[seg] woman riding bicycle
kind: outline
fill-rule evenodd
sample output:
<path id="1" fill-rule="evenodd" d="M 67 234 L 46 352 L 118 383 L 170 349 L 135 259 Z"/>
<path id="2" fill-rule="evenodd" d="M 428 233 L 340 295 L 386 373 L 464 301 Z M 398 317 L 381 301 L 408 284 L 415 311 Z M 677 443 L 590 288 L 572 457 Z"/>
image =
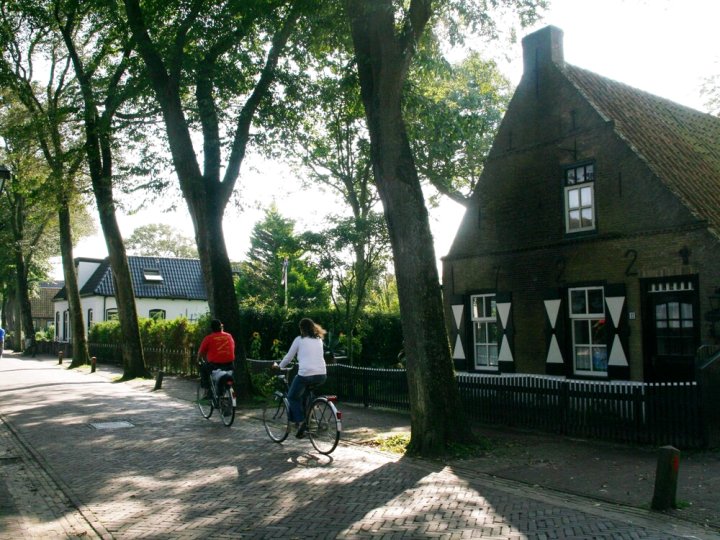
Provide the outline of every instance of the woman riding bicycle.
<path id="1" fill-rule="evenodd" d="M 284 368 L 297 356 L 299 366 L 298 375 L 293 379 L 287 396 L 290 407 L 289 420 L 295 423 L 297 428 L 296 437 L 303 438 L 305 431 L 303 405 L 303 398 L 309 386 L 317 387 L 325 382 L 327 373 L 323 350 L 323 339 L 326 333 L 324 329 L 309 318 L 304 318 L 299 322 L 300 336 L 296 337 L 287 353 L 278 366 L 280 369 Z"/>

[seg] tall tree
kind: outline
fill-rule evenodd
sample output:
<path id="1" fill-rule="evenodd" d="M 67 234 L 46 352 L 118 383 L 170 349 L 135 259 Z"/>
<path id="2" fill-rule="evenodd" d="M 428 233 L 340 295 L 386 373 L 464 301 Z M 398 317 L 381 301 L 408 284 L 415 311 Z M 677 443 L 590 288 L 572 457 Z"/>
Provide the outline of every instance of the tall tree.
<path id="1" fill-rule="evenodd" d="M 123 379 L 150 376 L 145 363 L 139 329 L 137 312 L 127 256 L 115 213 L 116 205 L 113 192 L 115 142 L 113 129 L 116 116 L 131 97 L 136 96 L 142 84 L 142 79 L 127 77 L 131 67 L 133 38 L 121 27 L 109 26 L 109 22 L 117 17 L 117 10 L 114 3 L 53 0 L 53 17 L 70 57 L 82 100 L 82 116 L 89 173 L 112 268 L 121 329 L 123 334 Z"/>
<path id="2" fill-rule="evenodd" d="M 197 258 L 197 250 L 192 239 L 178 233 L 170 226 L 166 224 L 148 224 L 136 228 L 125 243 L 128 251 L 134 252 L 139 255 L 148 256 L 187 258 Z"/>
<path id="3" fill-rule="evenodd" d="M 2 149 L 3 161 L 9 165 L 12 171 L 10 178 L 5 184 L 4 197 L 7 201 L 10 238 L 7 245 L 15 275 L 15 293 L 17 301 L 18 316 L 15 320 L 16 350 L 24 350 L 35 355 L 35 333 L 30 298 L 30 283 L 29 278 L 35 255 L 39 255 L 41 243 L 54 225 L 51 200 L 52 187 L 46 180 L 48 173 L 42 162 L 25 111 L 17 107 L 4 107 L 0 119 L 0 137 L 4 144 Z M 21 340 L 24 332 L 25 340 Z"/>
<path id="4" fill-rule="evenodd" d="M 346 51 L 340 50 L 317 60 L 312 79 L 306 86 L 303 103 L 299 107 L 300 122 L 290 122 L 290 128 L 282 132 L 283 140 L 295 142 L 286 149 L 298 158 L 306 175 L 306 188 L 314 191 L 320 189 L 329 191 L 342 201 L 350 214 L 343 207 L 330 220 L 330 226 L 322 232 L 305 234 L 305 240 L 314 246 L 313 252 L 323 271 L 332 281 L 333 304 L 343 319 L 343 326 L 350 343 L 367 298 L 367 293 L 373 281 L 385 268 L 389 254 L 387 231 L 381 216 L 378 212 L 379 198 L 373 182 L 369 139 L 357 83 L 357 74 Z M 351 348 L 347 354 L 352 357 Z"/>
<path id="5" fill-rule="evenodd" d="M 393 251 L 407 364 L 411 412 L 411 450 L 425 455 L 442 454 L 448 442 L 468 440 L 468 432 L 463 421 L 447 336 L 435 256 L 427 211 L 403 116 L 402 104 L 403 90 L 410 65 L 419 42 L 433 13 L 433 6 L 447 6 L 453 2 L 414 0 L 402 4 L 389 0 L 344 0 L 350 25 L 362 96 L 371 142 L 371 153 L 375 178 L 383 204 Z M 456 4 L 466 16 L 474 8 L 486 16 L 484 2 L 461 2 Z M 535 2 L 518 2 L 530 5 L 534 14 Z"/>
<path id="6" fill-rule="evenodd" d="M 359 217 L 332 217 L 328 228 L 318 233 L 310 232 L 303 234 L 303 239 L 322 271 L 332 284 L 332 299 L 335 309 L 341 317 L 343 328 L 348 338 L 347 356 L 353 361 L 353 336 L 368 300 L 370 294 L 378 284 L 389 262 L 389 243 L 386 224 L 382 215 L 374 212 Z"/>
<path id="7" fill-rule="evenodd" d="M 80 169 L 84 158 L 83 143 L 74 112 L 77 105 L 77 92 L 69 73 L 70 65 L 69 57 L 57 34 L 46 24 L 39 24 L 36 18 L 21 11 L 3 10 L 0 16 L 0 32 L 3 54 L 0 60 L 0 78 L 27 110 L 30 124 L 49 169 L 49 182 L 53 185 L 60 230 L 60 250 L 73 339 L 73 355 L 70 367 L 75 367 L 89 363 L 89 355 L 73 253 L 73 236 L 71 220 L 71 208 L 80 205 L 79 191 Z M 34 80 L 37 64 L 43 66 L 44 82 Z"/>
<path id="8" fill-rule="evenodd" d="M 418 172 L 422 181 L 430 183 L 439 193 L 462 205 L 467 205 L 478 181 L 495 135 L 511 97 L 511 86 L 493 61 L 484 60 L 476 51 L 455 65 L 443 58 L 434 39 L 419 50 L 419 59 L 409 73 L 404 93 L 404 116 Z"/>
<path id="9" fill-rule="evenodd" d="M 303 13 L 313 10 L 319 4 L 308 0 L 254 0 L 218 2 L 214 0 L 172 1 L 161 3 L 124 0 L 127 19 L 161 110 L 174 167 L 191 216 L 212 313 L 224 321 L 226 329 L 235 336 L 240 387 L 252 388 L 240 332 L 240 316 L 222 226 L 223 216 L 237 180 L 248 146 L 252 142 L 251 126 L 262 110 L 269 117 L 281 108 L 282 100 L 272 102 L 272 87 L 278 76 L 280 61 Z M 293 62 L 281 71 L 298 73 L 304 56 L 296 54 Z M 192 133 L 196 127 L 202 142 L 202 152 L 196 149 Z M 202 153 L 203 165 L 198 159 Z"/>
<path id="10" fill-rule="evenodd" d="M 258 307 L 275 307 L 282 306 L 301 309 L 310 308 L 326 308 L 329 304 L 329 289 L 326 282 L 320 278 L 320 269 L 309 261 L 302 244 L 301 237 L 295 234 L 293 221 L 281 215 L 273 204 L 266 212 L 264 218 L 254 226 L 246 261 L 241 264 L 237 286 L 238 296 L 242 304 Z"/>

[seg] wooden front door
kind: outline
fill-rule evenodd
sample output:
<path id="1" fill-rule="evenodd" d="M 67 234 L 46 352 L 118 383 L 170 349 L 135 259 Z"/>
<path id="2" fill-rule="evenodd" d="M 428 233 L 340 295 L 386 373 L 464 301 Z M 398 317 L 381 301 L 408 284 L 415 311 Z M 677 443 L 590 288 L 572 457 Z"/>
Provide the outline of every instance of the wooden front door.
<path id="1" fill-rule="evenodd" d="M 643 302 L 645 381 L 684 381 L 695 380 L 694 369 L 695 356 L 700 340 L 700 327 L 697 276 L 686 277 L 666 278 L 655 280 L 644 280 L 643 285 L 644 298 Z"/>

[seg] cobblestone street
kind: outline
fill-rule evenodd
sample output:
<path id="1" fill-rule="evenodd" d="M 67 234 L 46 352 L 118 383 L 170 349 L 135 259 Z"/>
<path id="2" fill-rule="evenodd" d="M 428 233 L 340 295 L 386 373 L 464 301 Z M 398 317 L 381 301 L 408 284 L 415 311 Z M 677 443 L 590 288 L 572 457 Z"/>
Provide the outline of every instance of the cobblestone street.
<path id="1" fill-rule="evenodd" d="M 239 415 L 230 430 L 215 416 L 205 421 L 188 401 L 148 390 L 148 384 L 111 382 L 106 376 L 65 368 L 52 359 L 34 360 L 6 354 L 0 367 L 0 538 L 369 538 L 512 538 L 543 539 L 720 538 L 709 529 L 662 514 L 618 506 L 498 478 L 475 470 L 397 456 L 342 442 L 330 458 L 315 453 L 308 440 L 289 439 L 282 446 L 270 442 L 254 415 Z"/>

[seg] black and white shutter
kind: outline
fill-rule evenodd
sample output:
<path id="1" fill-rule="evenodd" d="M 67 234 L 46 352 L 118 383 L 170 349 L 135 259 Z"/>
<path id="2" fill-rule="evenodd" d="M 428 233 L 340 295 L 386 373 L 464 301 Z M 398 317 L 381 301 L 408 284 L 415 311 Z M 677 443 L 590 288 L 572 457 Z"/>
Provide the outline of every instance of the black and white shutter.
<path id="1" fill-rule="evenodd" d="M 626 288 L 624 284 L 610 284 L 605 286 L 606 320 L 608 356 L 608 377 L 612 379 L 629 379 L 630 371 L 627 352 L 628 348 L 629 326 L 628 322 Z"/>
<path id="2" fill-rule="evenodd" d="M 512 292 L 496 292 L 496 303 L 499 347 L 498 352 L 498 368 L 500 372 L 507 373 L 513 373 L 516 371 L 514 357 L 514 326 L 512 320 Z"/>
<path id="3" fill-rule="evenodd" d="M 544 305 L 546 317 L 546 351 L 545 368 L 546 374 L 553 375 L 567 375 L 567 370 L 564 353 L 564 331 L 565 325 L 563 305 L 563 290 L 552 290 L 547 293 L 544 300 Z"/>

